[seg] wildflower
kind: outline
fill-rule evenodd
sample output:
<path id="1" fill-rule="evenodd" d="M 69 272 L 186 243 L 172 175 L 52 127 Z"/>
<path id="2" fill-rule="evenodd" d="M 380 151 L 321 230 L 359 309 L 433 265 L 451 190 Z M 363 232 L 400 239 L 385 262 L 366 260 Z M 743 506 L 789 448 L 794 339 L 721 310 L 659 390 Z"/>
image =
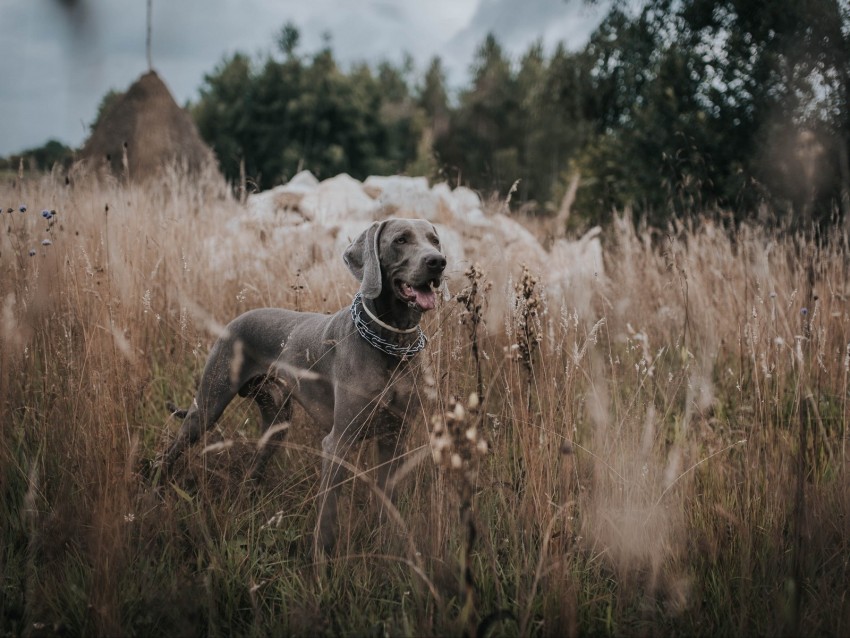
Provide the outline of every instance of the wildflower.
<path id="1" fill-rule="evenodd" d="M 478 411 L 480 400 L 477 393 L 471 393 L 466 409 L 460 402 L 453 400 L 449 411 L 441 415 L 433 415 L 431 423 L 431 450 L 435 462 L 448 470 L 474 470 L 476 457 L 487 455 L 488 445 L 479 428 L 482 416 Z"/>
<path id="2" fill-rule="evenodd" d="M 42 246 L 48 246 L 52 245 L 52 241 L 48 239 L 45 239 L 41 241 Z"/>
<path id="3" fill-rule="evenodd" d="M 45 219 L 49 220 L 52 218 L 53 214 L 50 210 L 43 210 L 41 214 Z"/>
<path id="4" fill-rule="evenodd" d="M 22 204 L 19 207 L 19 211 L 22 213 L 24 213 L 28 210 L 27 209 L 26 205 Z"/>
<path id="5" fill-rule="evenodd" d="M 460 403 L 456 403 L 454 407 L 453 414 L 455 420 L 459 421 L 463 421 L 465 418 L 465 411 L 463 407 Z"/>
<path id="6" fill-rule="evenodd" d="M 36 250 L 34 249 L 30 249 L 29 252 L 29 256 L 32 257 L 36 255 Z"/>
<path id="7" fill-rule="evenodd" d="M 808 312 L 808 309 L 805 307 L 804 306 L 801 310 L 801 314 L 804 316 L 807 316 Z"/>

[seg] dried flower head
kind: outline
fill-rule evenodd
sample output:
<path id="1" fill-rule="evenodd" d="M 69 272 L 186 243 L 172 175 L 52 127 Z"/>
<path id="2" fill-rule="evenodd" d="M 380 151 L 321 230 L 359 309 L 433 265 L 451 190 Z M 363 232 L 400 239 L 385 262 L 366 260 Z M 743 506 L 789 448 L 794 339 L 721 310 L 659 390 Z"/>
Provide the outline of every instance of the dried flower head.
<path id="1" fill-rule="evenodd" d="M 483 323 L 483 311 L 491 285 L 489 282 L 484 281 L 484 274 L 479 264 L 475 262 L 465 273 L 465 277 L 469 281 L 469 285 L 459 292 L 456 298 L 462 309 L 460 315 L 460 323 L 469 327 L 471 346 L 471 351 L 476 370 L 477 384 L 476 388 L 479 395 L 483 394 L 484 390 L 483 373 L 482 371 L 478 331 L 479 325 Z"/>
<path id="2" fill-rule="evenodd" d="M 465 406 L 460 402 L 453 399 L 450 411 L 433 416 L 430 443 L 434 460 L 443 470 L 456 470 L 473 469 L 474 462 L 488 452 L 488 445 L 482 434 L 479 425 L 482 417 L 479 412 L 480 400 L 477 393 L 472 393 Z"/>
<path id="3" fill-rule="evenodd" d="M 534 355 L 537 350 L 542 339 L 542 328 L 540 317 L 543 307 L 537 279 L 528 268 L 526 264 L 522 264 L 523 271 L 521 279 L 515 286 L 514 312 L 517 340 L 516 345 L 519 351 L 519 357 L 528 371 L 531 372 Z"/>

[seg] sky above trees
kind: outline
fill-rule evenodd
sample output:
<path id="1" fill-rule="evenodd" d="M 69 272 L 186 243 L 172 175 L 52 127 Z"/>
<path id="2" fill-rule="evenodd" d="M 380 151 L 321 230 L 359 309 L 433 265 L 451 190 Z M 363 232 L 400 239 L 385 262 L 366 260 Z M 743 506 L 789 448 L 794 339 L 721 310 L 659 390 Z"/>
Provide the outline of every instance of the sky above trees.
<path id="1" fill-rule="evenodd" d="M 261 55 L 274 47 L 274 37 L 284 23 L 293 22 L 301 31 L 301 46 L 309 52 L 322 47 L 328 35 L 336 57 L 343 66 L 362 61 L 376 64 L 385 59 L 399 64 L 406 52 L 423 71 L 432 55 L 441 55 L 450 87 L 465 83 L 474 51 L 489 31 L 495 33 L 506 50 L 517 55 L 539 37 L 551 48 L 560 40 L 572 48 L 581 46 L 605 13 L 606 2 L 587 3 L 583 0 L 420 0 L 313 0 L 306 2 L 271 0 L 183 0 L 177 2 L 153 1 L 153 64 L 180 104 L 195 99 L 204 77 L 225 57 L 239 51 L 251 56 Z M 39 146 L 52 137 L 70 146 L 79 146 L 87 135 L 102 96 L 110 90 L 124 90 L 147 69 L 145 50 L 145 0 L 3 0 L 0 4 L 0 41 L 5 42 L 0 66 L 0 156 Z"/>

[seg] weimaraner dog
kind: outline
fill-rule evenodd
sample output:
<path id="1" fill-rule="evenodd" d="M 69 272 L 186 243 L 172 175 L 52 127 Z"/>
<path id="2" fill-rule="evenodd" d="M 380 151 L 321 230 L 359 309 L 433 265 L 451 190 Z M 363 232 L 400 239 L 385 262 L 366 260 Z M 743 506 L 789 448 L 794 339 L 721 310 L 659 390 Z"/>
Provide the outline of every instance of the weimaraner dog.
<path id="1" fill-rule="evenodd" d="M 262 431 L 291 420 L 291 397 L 298 401 L 327 434 L 322 441 L 323 459 L 317 538 L 320 547 L 330 552 L 337 538 L 337 489 L 346 472 L 334 459 L 341 458 L 354 442 L 371 437 L 377 438 L 379 458 L 378 486 L 386 488 L 403 433 L 405 416 L 414 414 L 418 405 L 411 368 L 415 355 L 425 346 L 425 337 L 419 325 L 423 313 L 436 307 L 435 287 L 440 286 L 446 263 L 435 227 L 425 220 L 391 219 L 370 225 L 344 252 L 344 262 L 362 285 L 352 304 L 331 315 L 272 308 L 254 309 L 231 321 L 211 350 L 194 401 L 188 410 L 174 412 L 186 419 L 163 459 L 164 470 L 168 475 L 179 456 L 218 420 L 225 408 L 236 395 L 253 398 L 260 410 Z M 258 478 L 286 429 L 280 427 L 256 453 L 252 475 Z"/>

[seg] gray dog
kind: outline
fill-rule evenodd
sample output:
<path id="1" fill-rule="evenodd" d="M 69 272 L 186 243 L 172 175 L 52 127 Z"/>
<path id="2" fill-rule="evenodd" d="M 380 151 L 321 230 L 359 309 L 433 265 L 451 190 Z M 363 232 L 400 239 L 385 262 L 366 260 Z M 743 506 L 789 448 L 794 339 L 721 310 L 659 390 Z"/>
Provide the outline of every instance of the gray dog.
<path id="1" fill-rule="evenodd" d="M 167 474 L 181 454 L 218 420 L 225 408 L 236 395 L 253 398 L 260 410 L 265 442 L 256 453 L 252 475 L 258 478 L 286 428 L 268 428 L 291 420 L 291 397 L 298 401 L 327 434 L 322 442 L 323 458 L 317 541 L 326 552 L 334 546 L 337 532 L 337 490 L 346 473 L 336 459 L 342 457 L 354 442 L 371 437 L 377 438 L 379 458 L 378 486 L 386 488 L 403 431 L 404 416 L 415 413 L 417 399 L 410 368 L 412 358 L 426 345 L 419 323 L 423 313 L 436 307 L 435 288 L 440 285 L 446 264 L 435 227 L 424 220 L 391 219 L 372 225 L 347 248 L 342 258 L 362 285 L 352 304 L 332 315 L 268 308 L 248 311 L 231 322 L 211 350 L 193 404 L 186 412 L 174 412 L 186 419 L 162 463 Z"/>

